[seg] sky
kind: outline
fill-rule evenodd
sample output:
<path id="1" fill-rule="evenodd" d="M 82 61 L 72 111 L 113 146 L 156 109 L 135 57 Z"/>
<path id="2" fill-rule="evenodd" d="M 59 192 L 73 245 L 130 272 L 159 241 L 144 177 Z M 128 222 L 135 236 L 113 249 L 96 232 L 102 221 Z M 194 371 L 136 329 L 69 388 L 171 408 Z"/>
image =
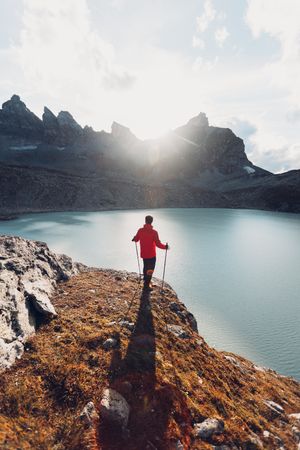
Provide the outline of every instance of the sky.
<path id="1" fill-rule="evenodd" d="M 41 117 L 45 104 L 56 114 L 61 110 L 68 110 L 81 125 L 90 125 L 96 130 L 110 131 L 112 122 L 116 121 L 130 128 L 141 139 L 160 137 L 169 130 L 181 125 L 201 112 L 205 112 L 211 125 L 230 128 L 244 140 L 248 157 L 253 163 L 276 173 L 300 168 L 300 0 L 0 0 L 0 104 L 17 93 L 30 109 Z"/>

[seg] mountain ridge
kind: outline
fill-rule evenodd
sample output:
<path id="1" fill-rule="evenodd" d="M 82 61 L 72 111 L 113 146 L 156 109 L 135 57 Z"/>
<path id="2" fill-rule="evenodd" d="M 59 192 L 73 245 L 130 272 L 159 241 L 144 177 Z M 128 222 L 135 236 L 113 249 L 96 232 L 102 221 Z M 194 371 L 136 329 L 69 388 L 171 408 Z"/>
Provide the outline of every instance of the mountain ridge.
<path id="1" fill-rule="evenodd" d="M 85 202 L 93 210 L 120 208 L 179 207 L 220 207 L 262 209 L 291 212 L 300 212 L 300 170 L 276 175 L 253 164 L 247 157 L 243 140 L 235 135 L 230 129 L 211 126 L 205 114 L 201 113 L 182 126 L 171 131 L 161 139 L 140 140 L 126 127 L 113 121 L 111 133 L 94 131 L 90 126 L 81 127 L 69 112 L 63 110 L 56 116 L 45 106 L 43 121 L 29 111 L 18 95 L 14 95 L 0 110 L 0 171 L 5 176 L 1 180 L 0 215 L 16 214 L 28 211 L 82 210 L 82 192 L 85 191 Z M 125 202 L 122 190 L 123 183 L 130 185 L 131 193 Z M 75 176 L 85 180 L 79 190 L 73 182 Z M 59 197 L 58 191 L 67 193 L 65 201 Z M 30 186 L 25 186 L 25 176 L 30 178 Z M 54 182 L 54 172 L 59 174 Z M 17 185 L 11 181 L 17 177 Z M 48 174 L 54 183 L 49 183 Z M 58 182 L 59 190 L 55 189 Z M 107 196 L 112 200 L 107 202 Z"/>

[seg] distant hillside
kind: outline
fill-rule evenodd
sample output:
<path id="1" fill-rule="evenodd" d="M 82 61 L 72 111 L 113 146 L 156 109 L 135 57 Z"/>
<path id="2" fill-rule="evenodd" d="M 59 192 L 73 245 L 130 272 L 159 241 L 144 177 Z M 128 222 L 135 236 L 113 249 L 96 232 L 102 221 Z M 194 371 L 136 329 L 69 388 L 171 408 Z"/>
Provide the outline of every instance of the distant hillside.
<path id="1" fill-rule="evenodd" d="M 141 293 L 137 274 L 110 270 L 90 269 L 73 263 L 69 257 L 52 254 L 44 243 L 9 237 L 2 237 L 0 243 L 2 250 L 1 285 L 6 295 L 4 305 L 0 303 L 5 316 L 0 325 L 0 449 L 110 450 L 298 450 L 300 441 L 300 386 L 298 382 L 231 353 L 217 351 L 209 346 L 201 336 L 201 322 L 198 324 L 168 284 L 162 296 L 160 280 L 155 280 L 153 293 Z M 18 296 L 14 286 L 19 286 Z"/>
<path id="2" fill-rule="evenodd" d="M 186 124 L 170 132 L 161 139 L 141 141 L 127 128 L 114 122 L 110 133 L 94 131 L 91 127 L 81 127 L 68 111 L 61 111 L 56 117 L 46 106 L 41 120 L 30 111 L 18 96 L 14 95 L 10 100 L 4 103 L 0 112 L 0 216 L 32 211 L 91 210 L 122 208 L 171 207 L 212 207 L 251 208 L 295 212 L 300 212 L 300 170 L 294 170 L 278 176 L 254 165 L 248 160 L 242 140 L 229 129 L 210 126 L 205 114 L 201 113 Z"/>

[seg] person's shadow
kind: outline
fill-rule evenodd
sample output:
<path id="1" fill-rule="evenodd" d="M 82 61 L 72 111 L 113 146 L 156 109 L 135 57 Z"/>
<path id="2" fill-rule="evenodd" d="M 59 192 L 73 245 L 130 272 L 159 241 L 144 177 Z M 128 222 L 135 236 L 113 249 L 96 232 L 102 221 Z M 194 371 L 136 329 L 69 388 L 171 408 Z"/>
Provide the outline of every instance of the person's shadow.
<path id="1" fill-rule="evenodd" d="M 126 353 L 123 359 L 119 348 L 113 351 L 109 372 L 109 387 L 116 390 L 124 396 L 130 405 L 130 414 L 127 432 L 118 431 L 112 426 L 102 423 L 100 427 L 101 449 L 106 450 L 129 450 L 154 449 L 161 450 L 166 449 L 164 437 L 170 420 L 173 403 L 175 398 L 182 397 L 174 385 L 166 383 L 157 383 L 156 370 L 156 347 L 155 332 L 149 292 L 143 292 L 140 298 L 140 305 L 134 329 L 131 335 Z"/>

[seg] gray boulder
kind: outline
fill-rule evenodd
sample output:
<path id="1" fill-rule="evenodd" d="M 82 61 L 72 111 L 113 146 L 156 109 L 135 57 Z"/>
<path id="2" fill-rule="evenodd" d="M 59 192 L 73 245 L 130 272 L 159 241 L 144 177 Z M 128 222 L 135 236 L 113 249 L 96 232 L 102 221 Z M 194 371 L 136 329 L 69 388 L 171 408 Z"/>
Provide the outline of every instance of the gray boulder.
<path id="1" fill-rule="evenodd" d="M 108 388 L 104 390 L 100 406 L 100 413 L 103 418 L 108 421 L 119 425 L 122 429 L 126 428 L 129 418 L 130 408 L 127 402 L 123 396 L 113 389 Z"/>

